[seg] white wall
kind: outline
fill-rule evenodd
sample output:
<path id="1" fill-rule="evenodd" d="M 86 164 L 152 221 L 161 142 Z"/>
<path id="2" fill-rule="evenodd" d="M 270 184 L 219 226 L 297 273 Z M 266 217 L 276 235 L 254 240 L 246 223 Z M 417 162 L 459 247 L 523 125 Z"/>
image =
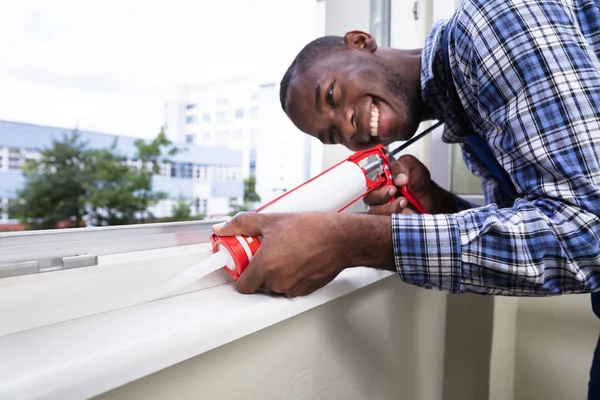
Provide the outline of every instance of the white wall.
<path id="1" fill-rule="evenodd" d="M 514 400 L 542 399 L 546 400 L 583 399 L 587 398 L 587 388 L 590 368 L 594 350 L 600 331 L 600 322 L 591 310 L 590 295 L 571 295 L 551 298 L 518 299 L 516 306 L 516 330 L 514 348 Z"/>
<path id="2" fill-rule="evenodd" d="M 220 399 L 267 400 L 292 399 L 331 400 L 336 399 L 355 400 L 374 399 L 441 400 L 442 386 L 442 366 L 439 356 L 444 350 L 444 296 L 439 293 L 418 290 L 403 284 L 395 277 L 391 277 L 327 304 L 188 361 L 110 392 L 99 398 L 103 400 L 166 399 Z"/>

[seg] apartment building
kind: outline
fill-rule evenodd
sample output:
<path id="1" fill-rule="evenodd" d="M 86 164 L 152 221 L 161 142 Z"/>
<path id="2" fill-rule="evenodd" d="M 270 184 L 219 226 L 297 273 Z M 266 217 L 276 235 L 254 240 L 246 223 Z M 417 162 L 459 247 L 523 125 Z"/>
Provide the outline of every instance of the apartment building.
<path id="1" fill-rule="evenodd" d="M 185 149 L 171 159 L 172 163 L 162 165 L 160 174 L 154 177 L 154 189 L 167 193 L 168 197 L 150 210 L 159 218 L 169 216 L 173 206 L 180 196 L 190 202 L 193 215 L 203 214 L 207 217 L 216 217 L 227 215 L 230 209 L 229 202 L 231 198 L 240 200 L 243 196 L 242 152 L 223 148 L 208 148 L 188 143 L 177 146 Z M 61 128 L 0 120 L 0 223 L 6 223 L 10 221 L 8 206 L 9 201 L 24 184 L 21 168 L 27 160 L 39 157 L 39 150 L 50 146 L 53 140 L 59 140 L 72 132 L 73 128 Z M 78 130 L 83 140 L 88 142 L 92 148 L 109 148 L 117 139 L 117 151 L 126 156 L 129 164 L 136 167 L 140 162 L 135 158 L 136 148 L 134 144 L 136 138 L 88 131 Z"/>

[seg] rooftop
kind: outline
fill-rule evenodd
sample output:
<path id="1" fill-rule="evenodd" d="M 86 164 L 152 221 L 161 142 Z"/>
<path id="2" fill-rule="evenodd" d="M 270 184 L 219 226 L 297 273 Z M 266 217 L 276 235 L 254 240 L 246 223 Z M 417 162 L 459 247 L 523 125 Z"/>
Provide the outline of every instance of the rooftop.
<path id="1" fill-rule="evenodd" d="M 17 148 L 42 149 L 50 146 L 53 140 L 59 140 L 72 132 L 75 128 L 64 128 L 31 124 L 19 122 L 0 120 L 0 146 L 4 146 Z M 222 147 L 202 147 L 190 144 L 175 143 L 175 145 L 185 150 L 171 158 L 176 162 L 209 165 L 238 166 L 242 164 L 242 152 L 232 150 Z M 117 138 L 117 149 L 123 154 L 132 158 L 136 152 L 135 142 L 138 138 L 127 136 L 122 136 L 83 130 L 77 130 L 82 138 L 87 141 L 92 148 L 106 148 L 111 146 Z"/>

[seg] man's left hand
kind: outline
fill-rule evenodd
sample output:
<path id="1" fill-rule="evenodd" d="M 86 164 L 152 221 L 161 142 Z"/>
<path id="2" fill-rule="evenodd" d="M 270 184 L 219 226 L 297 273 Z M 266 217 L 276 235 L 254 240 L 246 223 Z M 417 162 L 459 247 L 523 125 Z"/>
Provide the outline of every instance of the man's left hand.
<path id="1" fill-rule="evenodd" d="M 222 236 L 263 236 L 261 246 L 248 266 L 235 283 L 237 290 L 245 294 L 254 293 L 262 288 L 291 297 L 307 295 L 324 286 L 335 278 L 344 268 L 362 265 L 389 264 L 393 266 L 393 252 L 391 244 L 391 226 L 388 218 L 374 216 L 352 215 L 348 213 L 318 213 L 240 213 L 223 225 L 213 227 L 213 233 Z M 371 246 L 366 250 L 370 240 L 379 240 L 381 246 L 386 246 L 387 251 Z M 362 264 L 371 260 L 373 264 Z"/>

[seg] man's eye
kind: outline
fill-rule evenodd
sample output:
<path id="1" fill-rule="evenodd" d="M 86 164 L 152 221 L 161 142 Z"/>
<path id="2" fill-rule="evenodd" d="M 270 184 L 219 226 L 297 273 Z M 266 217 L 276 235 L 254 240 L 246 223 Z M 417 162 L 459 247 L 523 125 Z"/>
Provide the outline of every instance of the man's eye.
<path id="1" fill-rule="evenodd" d="M 334 85 L 333 83 L 329 88 L 326 94 L 326 101 L 330 106 L 334 107 L 333 91 Z"/>

